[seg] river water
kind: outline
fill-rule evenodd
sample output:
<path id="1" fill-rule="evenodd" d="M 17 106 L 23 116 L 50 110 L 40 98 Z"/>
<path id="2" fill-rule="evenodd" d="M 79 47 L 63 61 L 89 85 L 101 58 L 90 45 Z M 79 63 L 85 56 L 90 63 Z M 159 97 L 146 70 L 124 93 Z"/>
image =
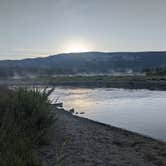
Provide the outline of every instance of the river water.
<path id="1" fill-rule="evenodd" d="M 58 101 L 64 103 L 64 108 L 69 109 L 74 108 L 76 113 L 77 112 L 79 113 L 84 112 L 84 114 L 78 114 L 77 116 L 85 117 L 90 119 L 108 124 L 119 127 L 153 137 L 162 140 L 166 141 L 166 91 L 137 90 L 122 89 L 102 88 L 89 89 L 87 88 L 66 88 L 55 88 L 55 90 L 50 97 L 53 99 L 59 98 Z"/>

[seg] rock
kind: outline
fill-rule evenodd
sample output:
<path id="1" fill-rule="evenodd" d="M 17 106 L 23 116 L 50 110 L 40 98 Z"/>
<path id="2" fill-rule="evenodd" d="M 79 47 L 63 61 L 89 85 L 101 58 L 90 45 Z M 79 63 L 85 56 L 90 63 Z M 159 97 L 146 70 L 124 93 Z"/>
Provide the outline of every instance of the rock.
<path id="1" fill-rule="evenodd" d="M 53 105 L 56 107 L 63 107 L 63 103 L 54 103 Z"/>
<path id="2" fill-rule="evenodd" d="M 73 108 L 68 111 L 73 114 L 74 112 L 74 108 Z"/>

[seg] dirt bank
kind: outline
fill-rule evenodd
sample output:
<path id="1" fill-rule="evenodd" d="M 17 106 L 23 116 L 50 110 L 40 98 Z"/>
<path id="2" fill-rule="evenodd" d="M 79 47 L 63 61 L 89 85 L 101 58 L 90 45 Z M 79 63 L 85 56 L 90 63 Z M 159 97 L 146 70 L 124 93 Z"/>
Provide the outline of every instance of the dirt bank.
<path id="1" fill-rule="evenodd" d="M 114 127 L 107 125 L 101 124 L 87 119 L 74 116 L 67 112 L 62 110 L 55 109 L 55 112 L 57 112 L 57 121 L 55 124 L 54 130 L 52 133 L 51 144 L 42 148 L 40 152 L 43 163 L 47 166 L 55 166 L 57 158 L 61 159 L 64 154 L 64 166 L 166 166 L 166 144 L 162 142 L 146 137 L 142 136 L 138 134 Z M 64 141 L 68 142 L 61 148 Z M 63 154 L 59 151 L 63 149 Z"/>

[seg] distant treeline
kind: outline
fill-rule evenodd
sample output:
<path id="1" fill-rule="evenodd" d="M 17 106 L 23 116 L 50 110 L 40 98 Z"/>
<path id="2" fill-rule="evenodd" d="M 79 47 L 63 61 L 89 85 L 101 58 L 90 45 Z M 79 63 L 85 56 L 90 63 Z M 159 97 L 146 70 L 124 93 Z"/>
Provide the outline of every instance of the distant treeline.
<path id="1" fill-rule="evenodd" d="M 71 75 L 80 74 L 77 72 L 73 70 L 74 69 L 68 70 L 63 68 L 63 69 L 44 68 L 30 67 L 20 67 L 14 66 L 16 67 L 0 67 L 0 78 L 6 78 L 23 77 L 31 77 L 35 76 L 40 77 L 46 76 L 63 75 Z M 148 68 L 141 71 L 139 73 L 145 74 L 145 76 L 166 76 L 166 67 L 162 67 L 158 68 Z M 113 71 L 112 73 L 110 73 L 106 72 L 102 74 L 104 75 L 108 75 L 106 74 L 114 75 Z M 120 72 L 122 75 L 126 74 L 126 72 L 125 70 Z M 93 74 L 96 75 L 100 74 L 102 73 L 97 72 Z M 137 72 L 134 72 L 134 71 L 130 74 L 135 75 L 133 74 Z M 87 71 L 87 75 L 92 73 L 88 73 L 88 71 Z M 85 74 L 84 72 L 83 74 Z"/>
<path id="2" fill-rule="evenodd" d="M 157 68 L 145 69 L 144 71 L 147 77 L 148 76 L 166 76 L 166 68 L 165 67 L 163 68 Z"/>
<path id="3" fill-rule="evenodd" d="M 43 68 L 36 68 L 38 67 L 33 68 L 33 67 L 31 68 L 27 67 L 29 68 L 23 67 L 0 67 L 0 78 L 16 77 L 17 76 L 22 77 L 39 76 L 51 76 L 55 74 L 75 74 L 75 72 L 71 70 L 59 69 Z"/>

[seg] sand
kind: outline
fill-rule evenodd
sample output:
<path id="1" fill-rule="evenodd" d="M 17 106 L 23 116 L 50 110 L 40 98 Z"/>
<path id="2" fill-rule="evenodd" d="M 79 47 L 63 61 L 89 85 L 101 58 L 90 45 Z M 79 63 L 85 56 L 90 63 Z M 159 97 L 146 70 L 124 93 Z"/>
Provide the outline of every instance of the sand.
<path id="1" fill-rule="evenodd" d="M 53 108 L 57 118 L 55 125 L 53 126 L 50 145 L 44 147 L 40 149 L 40 155 L 44 166 L 56 166 L 57 162 L 62 160 L 64 166 L 166 166 L 166 145 L 164 142 L 160 141 L 135 133 L 115 127 L 107 125 L 73 115 L 70 113 L 62 109 Z"/>

